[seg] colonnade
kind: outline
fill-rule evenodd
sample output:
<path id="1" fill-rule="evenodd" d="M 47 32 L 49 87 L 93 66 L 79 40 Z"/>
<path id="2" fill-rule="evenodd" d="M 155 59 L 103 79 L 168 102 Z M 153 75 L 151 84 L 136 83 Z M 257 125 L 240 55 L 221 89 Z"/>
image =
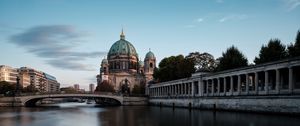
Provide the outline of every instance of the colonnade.
<path id="1" fill-rule="evenodd" d="M 293 94 L 300 94 L 300 60 L 294 61 L 287 60 L 286 62 L 276 62 L 271 64 L 251 66 L 249 67 L 221 72 L 217 73 L 204 74 L 184 79 L 150 85 L 149 90 L 149 97 L 166 97 L 170 98 L 185 97 L 217 96 L 228 96 L 251 95 L 270 95 Z"/>

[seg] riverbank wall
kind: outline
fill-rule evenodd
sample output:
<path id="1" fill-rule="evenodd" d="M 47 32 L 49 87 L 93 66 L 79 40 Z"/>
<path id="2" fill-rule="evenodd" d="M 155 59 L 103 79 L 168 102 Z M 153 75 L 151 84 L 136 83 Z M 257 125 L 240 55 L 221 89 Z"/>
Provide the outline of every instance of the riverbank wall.
<path id="1" fill-rule="evenodd" d="M 0 100 L 0 107 L 19 107 L 23 106 L 22 102 L 20 98 L 12 97 L 1 97 Z"/>
<path id="2" fill-rule="evenodd" d="M 152 105 L 159 106 L 178 107 L 201 109 L 221 110 L 238 111 L 254 112 L 267 113 L 274 113 L 289 114 L 293 114 L 300 115 L 300 95 L 298 96 L 243 96 L 221 97 L 212 97 L 190 98 L 150 98 L 149 100 L 149 104 Z"/>

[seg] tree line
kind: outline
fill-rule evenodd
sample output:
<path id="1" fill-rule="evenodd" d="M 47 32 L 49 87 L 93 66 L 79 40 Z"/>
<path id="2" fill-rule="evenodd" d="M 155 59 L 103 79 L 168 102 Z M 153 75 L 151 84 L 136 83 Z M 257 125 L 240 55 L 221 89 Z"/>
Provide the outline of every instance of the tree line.
<path id="1" fill-rule="evenodd" d="M 183 78 L 190 77 L 192 73 L 199 72 L 215 72 L 227 70 L 242 67 L 249 66 L 248 60 L 244 54 L 235 46 L 230 46 L 226 51 L 222 53 L 222 56 L 216 59 L 210 54 L 206 52 L 202 53 L 198 52 L 192 52 L 185 56 L 182 55 L 166 57 L 167 58 L 162 59 L 158 66 L 155 70 L 153 75 L 155 82 L 161 82 L 179 79 Z M 268 62 L 276 61 L 288 58 L 296 57 L 300 56 L 300 31 L 298 30 L 296 37 L 295 42 L 288 45 L 284 45 L 279 39 L 270 39 L 268 44 L 262 46 L 259 52 L 258 56 L 256 56 L 253 62 L 256 64 L 262 64 Z"/>

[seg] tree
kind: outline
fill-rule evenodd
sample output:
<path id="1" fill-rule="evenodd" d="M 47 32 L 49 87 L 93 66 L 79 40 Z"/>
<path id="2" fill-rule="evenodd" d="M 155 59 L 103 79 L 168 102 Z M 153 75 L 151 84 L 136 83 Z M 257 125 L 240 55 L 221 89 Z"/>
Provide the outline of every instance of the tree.
<path id="1" fill-rule="evenodd" d="M 278 39 L 271 39 L 268 44 L 268 45 L 265 46 L 265 45 L 262 46 L 259 55 L 259 57 L 255 57 L 254 63 L 259 64 L 274 61 L 280 60 L 286 58 L 287 56 L 286 46 L 282 44 L 280 40 Z"/>
<path id="2" fill-rule="evenodd" d="M 6 96 L 12 96 L 14 94 L 15 88 L 15 84 L 12 84 L 5 81 L 1 81 L 0 84 L 0 94 L 4 94 Z"/>
<path id="3" fill-rule="evenodd" d="M 182 55 L 177 55 L 179 56 L 173 56 L 165 58 L 159 63 L 159 68 L 154 70 L 154 74 L 153 77 L 157 80 L 161 82 L 173 80 L 192 76 L 190 75 L 195 72 L 194 63 L 192 59 L 188 58 L 186 58 Z"/>
<path id="4" fill-rule="evenodd" d="M 38 91 L 33 84 L 31 84 L 26 87 L 24 87 L 22 91 L 25 92 L 29 93 L 33 93 L 38 92 Z"/>
<path id="5" fill-rule="evenodd" d="M 145 81 L 141 81 L 140 84 L 136 85 L 135 84 L 132 90 L 132 94 L 145 94 Z"/>
<path id="6" fill-rule="evenodd" d="M 227 70 L 230 69 L 246 66 L 248 65 L 248 61 L 246 57 L 242 54 L 243 53 L 236 48 L 237 47 L 232 46 L 225 51 L 227 52 L 223 52 L 221 57 L 219 59 L 218 57 L 219 63 L 219 65 L 217 67 L 217 71 Z"/>
<path id="7" fill-rule="evenodd" d="M 110 85 L 108 81 L 104 81 L 102 82 L 98 85 L 97 86 L 95 91 L 98 92 L 115 92 L 114 88 L 111 84 Z"/>
<path id="8" fill-rule="evenodd" d="M 216 67 L 216 62 L 214 58 L 211 54 L 204 52 L 205 53 L 193 52 L 191 53 L 187 56 L 186 57 L 193 60 L 194 64 L 195 64 L 195 68 L 197 72 L 202 71 L 214 71 Z"/>
<path id="9" fill-rule="evenodd" d="M 300 56 L 300 30 L 298 30 L 297 35 L 295 41 L 295 43 L 288 46 L 288 53 L 290 57 L 295 57 Z"/>

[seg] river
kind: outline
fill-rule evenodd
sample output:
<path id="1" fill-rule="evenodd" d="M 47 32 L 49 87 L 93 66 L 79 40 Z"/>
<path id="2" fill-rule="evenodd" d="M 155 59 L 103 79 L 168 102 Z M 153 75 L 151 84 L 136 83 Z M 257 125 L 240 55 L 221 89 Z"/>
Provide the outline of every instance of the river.
<path id="1" fill-rule="evenodd" d="M 166 107 L 165 108 L 144 106 L 130 106 L 108 107 L 96 107 L 92 104 L 80 103 L 63 103 L 61 104 L 50 105 L 31 108 L 21 107 L 10 108 L 6 107 L 0 107 L 0 126 L 300 126 L 300 118 L 298 117 L 278 115 L 272 115 L 249 113 L 219 111 L 216 112 L 205 110 L 193 110 L 189 111 L 188 109 L 178 108 L 174 109 Z"/>

